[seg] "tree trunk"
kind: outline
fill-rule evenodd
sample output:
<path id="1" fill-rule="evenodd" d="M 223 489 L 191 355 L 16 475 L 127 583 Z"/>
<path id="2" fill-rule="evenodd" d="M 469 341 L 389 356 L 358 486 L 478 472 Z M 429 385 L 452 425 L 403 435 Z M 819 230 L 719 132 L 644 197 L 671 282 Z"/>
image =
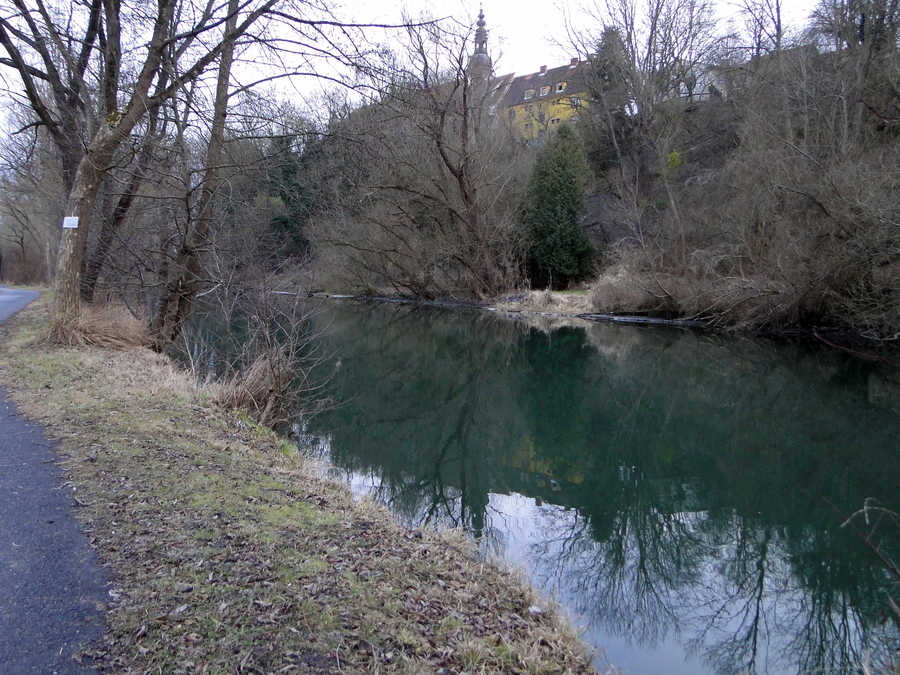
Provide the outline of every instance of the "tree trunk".
<path id="1" fill-rule="evenodd" d="M 80 277 L 87 234 L 95 200 L 100 186 L 103 171 L 107 164 L 112 151 L 93 152 L 89 150 L 79 165 L 66 206 L 65 215 L 78 217 L 77 227 L 73 229 L 63 229 L 60 240 L 55 281 L 55 295 L 50 328 L 50 340 L 65 342 L 66 329 L 77 317 L 80 311 Z M 108 135 L 101 131 L 98 135 L 103 136 Z"/>
<path id="2" fill-rule="evenodd" d="M 237 24 L 238 0 L 229 0 L 228 18 L 225 27 L 225 40 L 219 64 L 214 111 L 202 191 L 198 203 L 194 231 L 186 233 L 175 262 L 175 276 L 168 282 L 151 325 L 154 349 L 161 352 L 176 340 L 192 309 L 193 301 L 202 283 L 202 257 L 208 242 L 218 176 L 218 168 L 224 143 L 224 134 L 228 100 L 228 91 L 234 51 L 234 32 Z"/>
<path id="3" fill-rule="evenodd" d="M 92 302 L 100 272 L 105 265 L 111 245 L 131 207 L 152 160 L 152 146 L 157 137 L 159 120 L 162 106 L 158 105 L 152 110 L 147 132 L 127 188 L 118 200 L 111 216 L 104 218 L 101 231 L 95 248 L 85 267 L 84 277 L 81 283 L 81 297 L 85 302 Z M 168 75 L 162 71 L 156 87 L 157 94 L 166 88 L 168 81 Z M 164 121 L 163 134 L 166 127 Z"/>

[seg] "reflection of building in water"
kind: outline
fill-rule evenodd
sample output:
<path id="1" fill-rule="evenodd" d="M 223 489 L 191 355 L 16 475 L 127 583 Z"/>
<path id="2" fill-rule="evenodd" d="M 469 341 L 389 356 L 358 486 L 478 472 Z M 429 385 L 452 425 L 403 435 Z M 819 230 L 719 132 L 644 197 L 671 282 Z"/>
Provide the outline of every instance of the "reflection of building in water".
<path id="1" fill-rule="evenodd" d="M 501 457 L 499 461 L 502 467 L 518 469 L 523 484 L 512 487 L 512 491 L 531 496 L 539 496 L 533 488 L 555 487 L 554 491 L 558 492 L 560 482 L 579 486 L 584 480 L 582 469 L 577 464 L 565 463 L 562 469 L 554 469 L 551 465 L 550 457 L 539 454 L 536 450 L 533 438 L 529 436 L 522 439 L 521 443 L 513 453 Z"/>

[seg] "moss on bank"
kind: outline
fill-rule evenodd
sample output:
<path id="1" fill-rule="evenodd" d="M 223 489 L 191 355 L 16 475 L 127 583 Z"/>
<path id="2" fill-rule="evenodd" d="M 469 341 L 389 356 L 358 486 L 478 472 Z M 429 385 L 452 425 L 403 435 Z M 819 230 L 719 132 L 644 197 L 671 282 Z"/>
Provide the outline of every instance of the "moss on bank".
<path id="1" fill-rule="evenodd" d="M 355 501 L 344 486 L 324 479 L 271 433 L 215 406 L 207 394 L 163 357 L 141 348 L 126 351 L 51 347 L 40 340 L 49 312 L 46 296 L 0 327 L 0 377 L 22 412 L 45 425 L 58 443 L 60 460 L 81 521 L 101 559 L 114 576 L 104 641 L 83 651 L 80 658 L 100 669 L 121 672 L 592 672 L 587 653 L 570 629 L 511 573 L 478 560 L 465 536 L 402 529 L 380 506 Z M 528 611 L 536 603 L 546 611 Z"/>

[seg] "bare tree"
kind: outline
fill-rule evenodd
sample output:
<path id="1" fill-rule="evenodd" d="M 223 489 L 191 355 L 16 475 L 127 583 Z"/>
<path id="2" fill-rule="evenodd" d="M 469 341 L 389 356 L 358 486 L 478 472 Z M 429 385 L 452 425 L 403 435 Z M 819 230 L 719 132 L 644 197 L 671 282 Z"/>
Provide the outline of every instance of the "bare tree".
<path id="1" fill-rule="evenodd" d="M 896 49 L 898 22 L 900 22 L 900 4 L 895 0 L 820 0 L 812 15 L 812 27 L 814 31 L 830 39 L 832 48 L 838 49 L 858 47 L 862 45 L 871 46 L 875 50 Z"/>
<path id="2" fill-rule="evenodd" d="M 784 37 L 784 28 L 782 20 L 782 0 L 742 0 L 740 6 L 741 12 L 745 16 L 747 27 L 752 43 L 752 54 L 757 57 L 773 51 L 777 52 L 782 49 Z"/>
<path id="3" fill-rule="evenodd" d="M 67 16 L 56 19 L 41 0 L 29 6 L 22 0 L 11 0 L 0 20 L 0 42 L 8 55 L 1 63 L 13 69 L 22 82 L 28 102 L 41 126 L 47 129 L 60 151 L 68 196 L 65 214 L 77 217 L 80 227 L 64 230 L 61 238 L 51 335 L 59 336 L 78 312 L 80 275 L 87 233 L 104 172 L 108 170 L 116 152 L 148 110 L 152 110 L 185 84 L 200 76 L 225 48 L 275 5 L 275 0 L 257 3 L 247 8 L 240 23 L 232 23 L 224 34 L 164 86 L 151 93 L 154 82 L 159 82 L 167 49 L 174 42 L 178 56 L 187 53 L 199 36 L 207 37 L 227 20 L 222 9 L 210 5 L 196 10 L 197 21 L 185 26 L 183 8 L 174 0 L 158 0 L 153 11 L 145 14 L 127 6 L 123 17 L 121 5 L 113 0 L 94 0 L 88 6 L 70 5 Z M 122 40 L 125 29 L 139 34 L 146 29 L 150 40 L 131 66 L 137 73 L 134 82 L 123 83 Z M 92 60 L 98 68 L 96 104 L 90 101 L 91 89 L 86 81 Z M 69 31 L 70 26 L 85 27 L 78 37 Z M 50 95 L 45 94 L 38 81 L 46 82 Z"/>
<path id="4" fill-rule="evenodd" d="M 358 274 L 360 284 L 426 298 L 488 296 L 514 286 L 519 277 L 519 234 L 514 215 L 529 167 L 522 146 L 515 143 L 496 111 L 501 85 L 496 79 L 470 77 L 466 67 L 471 46 L 465 35 L 433 25 L 409 29 L 407 50 L 372 72 L 372 86 L 379 95 L 329 130 L 348 139 L 343 147 L 355 158 L 347 162 L 358 167 L 343 206 L 318 234 L 343 263 Z"/>
<path id="5" fill-rule="evenodd" d="M 0 170 L 3 174 L 0 204 L 0 248 L 6 248 L 6 277 L 25 282 L 49 281 L 58 232 L 55 226 L 59 222 L 64 204 L 60 176 L 60 164 L 54 148 L 46 134 L 23 133 L 9 135 L 0 150 Z M 22 109 L 15 109 L 10 112 L 9 124 L 20 129 L 25 123 L 21 117 Z"/>
<path id="6" fill-rule="evenodd" d="M 705 87 L 710 60 L 718 44 L 711 2 L 707 0 L 607 0 L 594 3 L 592 13 L 596 21 L 593 29 L 570 28 L 570 38 L 591 65 L 588 78 L 594 105 L 587 109 L 592 138 L 602 139 L 602 147 L 595 148 L 593 156 L 603 155 L 608 147 L 615 155 L 615 175 L 605 172 L 613 194 L 624 204 L 636 240 L 645 243 L 644 224 L 654 213 L 647 205 L 663 202 L 666 208 L 665 224 L 678 233 L 679 249 L 675 252 L 684 261 L 687 255 L 686 227 L 672 182 L 679 163 L 678 145 L 683 136 L 684 106 L 694 101 Z M 662 195 L 654 194 L 660 187 Z"/>
<path id="7" fill-rule="evenodd" d="M 591 11 L 601 32 L 614 28 L 622 42 L 629 67 L 623 72 L 636 114 L 650 116 L 657 104 L 691 93 L 691 82 L 712 52 L 717 42 L 712 4 L 709 0 L 648 0 L 642 3 L 635 0 L 606 0 L 596 3 Z M 599 43 L 600 34 L 572 28 L 569 33 L 576 45 L 590 56 Z"/>
<path id="8" fill-rule="evenodd" d="M 207 245 L 213 212 L 213 199 L 215 195 L 225 130 L 225 122 L 235 43 L 232 37 L 225 44 L 220 58 L 214 105 L 213 120 L 207 153 L 206 168 L 193 231 L 185 236 L 175 262 L 177 271 L 168 283 L 151 327 L 156 347 L 162 349 L 176 338 L 184 322 L 189 314 L 200 276 L 200 250 Z M 225 25 L 225 35 L 235 35 L 237 24 L 238 0 L 229 0 L 228 15 Z"/>
<path id="9" fill-rule="evenodd" d="M 60 335 L 79 309 L 79 284 L 89 225 L 96 212 L 96 203 L 105 177 L 117 161 L 117 154 L 133 133 L 151 133 L 157 109 L 203 75 L 239 42 L 279 66 L 277 74 L 263 69 L 258 80 L 241 84 L 244 90 L 263 80 L 301 72 L 316 74 L 316 60 L 330 58 L 349 63 L 358 53 L 361 40 L 341 39 L 358 26 L 339 22 L 321 0 L 249 0 L 235 4 L 196 3 L 191 0 L 158 0 L 149 8 L 111 0 L 50 4 L 43 0 L 4 0 L 0 22 L 0 44 L 5 52 L 0 64 L 20 82 L 24 94 L 17 95 L 34 113 L 33 125 L 46 129 L 60 153 L 67 196 L 65 215 L 78 217 L 79 227 L 62 232 L 56 279 L 56 297 L 50 333 Z M 92 279 L 103 264 L 106 234 L 89 270 Z M 112 224 L 128 209 L 130 197 L 111 208 Z M 123 49 L 123 41 L 137 41 L 137 49 Z M 139 160 L 135 174 L 139 183 L 142 172 Z M 121 194 L 134 194 L 130 188 Z"/>

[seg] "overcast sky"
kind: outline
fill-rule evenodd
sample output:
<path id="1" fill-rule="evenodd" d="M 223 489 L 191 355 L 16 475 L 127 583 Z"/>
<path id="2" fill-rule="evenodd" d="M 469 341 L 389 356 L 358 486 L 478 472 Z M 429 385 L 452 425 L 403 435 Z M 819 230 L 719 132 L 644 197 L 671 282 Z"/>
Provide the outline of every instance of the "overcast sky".
<path id="1" fill-rule="evenodd" d="M 561 2 L 557 0 L 484 0 L 483 8 L 489 33 L 488 46 L 498 73 L 516 72 L 521 74 L 537 71 L 541 65 L 553 66 L 567 63 L 572 50 L 560 47 L 558 43 L 566 41 L 566 13 L 577 23 L 586 21 L 585 14 L 578 9 L 584 2 Z M 452 16 L 460 21 L 475 23 L 479 9 L 478 1 L 450 0 L 407 0 L 399 3 L 386 0 L 370 0 L 366 4 L 347 3 L 344 10 L 353 14 L 356 20 L 368 19 L 364 14 L 371 13 L 379 20 L 398 21 L 405 9 L 414 18 L 424 12 L 430 12 L 432 16 Z M 782 0 L 786 24 L 796 26 L 803 24 L 817 0 Z M 717 11 L 722 18 L 724 33 L 726 17 L 736 12 L 734 0 L 717 0 Z"/>

